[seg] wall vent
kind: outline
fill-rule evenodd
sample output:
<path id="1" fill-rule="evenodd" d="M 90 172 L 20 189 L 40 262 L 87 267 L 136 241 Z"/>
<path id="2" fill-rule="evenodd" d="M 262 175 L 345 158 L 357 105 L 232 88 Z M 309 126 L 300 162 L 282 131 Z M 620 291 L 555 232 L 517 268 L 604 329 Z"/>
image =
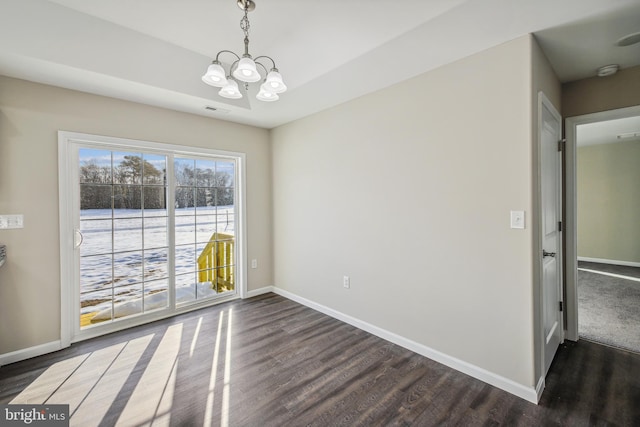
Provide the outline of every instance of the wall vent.
<path id="1" fill-rule="evenodd" d="M 211 106 L 205 106 L 205 110 L 208 110 L 214 112 L 225 114 L 230 112 L 230 110 Z"/>

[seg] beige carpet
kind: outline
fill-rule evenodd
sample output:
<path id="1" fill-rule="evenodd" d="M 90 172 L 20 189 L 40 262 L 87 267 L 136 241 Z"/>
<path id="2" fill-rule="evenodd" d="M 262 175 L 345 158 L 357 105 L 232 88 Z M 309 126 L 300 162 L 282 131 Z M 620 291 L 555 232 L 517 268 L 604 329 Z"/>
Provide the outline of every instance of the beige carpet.
<path id="1" fill-rule="evenodd" d="M 579 336 L 585 339 L 640 353 L 640 268 L 585 262 L 580 261 L 578 266 Z"/>

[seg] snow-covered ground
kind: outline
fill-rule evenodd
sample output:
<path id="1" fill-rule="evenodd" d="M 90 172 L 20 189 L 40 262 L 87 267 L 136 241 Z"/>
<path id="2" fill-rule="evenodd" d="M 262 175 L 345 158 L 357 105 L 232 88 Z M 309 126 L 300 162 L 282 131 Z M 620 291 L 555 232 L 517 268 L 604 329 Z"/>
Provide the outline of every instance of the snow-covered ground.
<path id="1" fill-rule="evenodd" d="M 113 301 L 116 317 L 142 312 L 144 294 L 144 312 L 168 305 L 167 291 L 169 278 L 168 259 L 168 219 L 165 210 L 88 209 L 81 211 L 80 222 L 83 239 L 80 250 L 81 314 L 97 313 L 93 320 L 106 320 L 111 318 L 111 305 Z M 176 299 L 178 303 L 204 298 L 217 294 L 210 282 L 197 283 L 197 259 L 214 232 L 235 236 L 234 206 L 179 209 L 175 209 L 175 245 Z"/>

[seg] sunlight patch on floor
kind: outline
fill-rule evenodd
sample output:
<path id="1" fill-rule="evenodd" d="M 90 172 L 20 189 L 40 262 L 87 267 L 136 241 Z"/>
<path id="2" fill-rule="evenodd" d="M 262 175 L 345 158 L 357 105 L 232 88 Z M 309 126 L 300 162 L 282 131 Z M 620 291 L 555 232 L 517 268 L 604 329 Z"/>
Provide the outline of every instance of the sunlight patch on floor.
<path id="1" fill-rule="evenodd" d="M 582 268 L 578 268 L 579 271 L 582 271 L 597 274 L 603 275 L 611 277 L 623 279 L 633 281 L 640 282 L 640 278 L 639 278 L 628 276 L 612 273 L 605 272 L 589 269 Z"/>
<path id="2" fill-rule="evenodd" d="M 193 357 L 199 335 L 199 334 L 203 319 L 200 315 L 196 328 L 190 349 L 190 352 L 189 357 Z"/>
<path id="3" fill-rule="evenodd" d="M 107 347 L 103 349 L 64 360 L 51 366 L 22 392 L 11 401 L 12 404 L 24 404 L 28 403 L 47 404 L 69 404 L 69 409 L 74 425 L 90 425 L 103 418 L 118 395 L 129 376 L 152 339 L 154 335 L 150 334 L 136 339 Z"/>
<path id="4" fill-rule="evenodd" d="M 103 376 L 128 343 L 124 342 L 101 349 L 92 353 L 78 368 L 52 395 L 45 403 L 50 404 L 69 404 L 69 409 L 71 418 L 81 404 L 84 402 Z"/>
<path id="5" fill-rule="evenodd" d="M 229 409 L 231 370 L 231 346 L 232 324 L 232 309 L 229 309 L 228 318 L 226 350 L 225 355 L 224 385 L 223 391 L 221 415 L 221 427 L 229 427 Z"/>
<path id="6" fill-rule="evenodd" d="M 220 346 L 222 325 L 223 325 L 224 312 L 221 312 L 220 314 L 212 362 L 210 380 L 209 384 L 206 408 L 204 423 L 204 427 L 213 426 L 213 413 L 214 395 L 219 355 L 219 350 Z"/>
<path id="7" fill-rule="evenodd" d="M 116 425 L 170 425 L 171 420 L 180 354 L 186 357 L 186 351 L 180 351 L 184 333 L 183 322 L 168 327 L 163 335 L 151 334 L 57 362 L 49 367 L 34 381 L 12 400 L 11 404 L 69 404 L 71 425 L 96 425 L 109 416 L 109 411 L 124 408 L 119 415 L 115 412 L 110 415 L 118 417 Z M 227 313 L 220 311 L 218 320 L 205 408 L 204 426 L 230 426 L 230 419 L 232 326 L 233 320 L 231 308 Z M 188 358 L 183 357 L 183 363 L 188 363 L 199 350 L 199 338 L 204 319 L 200 316 L 191 340 Z M 144 367 L 139 365 L 141 358 L 153 350 Z M 157 343 L 157 349 L 150 348 L 151 343 Z"/>
<path id="8" fill-rule="evenodd" d="M 103 418 L 106 414 L 125 384 L 139 360 L 153 338 L 153 335 L 148 335 L 137 339 L 130 341 L 104 373 L 95 386 L 80 405 L 72 416 L 73 425 L 90 425 Z"/>
<path id="9" fill-rule="evenodd" d="M 58 362 L 48 368 L 34 381 L 9 403 L 13 404 L 44 404 L 58 388 L 68 380 L 73 374 L 92 353 L 88 353 Z"/>
<path id="10" fill-rule="evenodd" d="M 154 354 L 127 403 L 118 420 L 118 424 L 127 425 L 144 425 L 148 423 L 156 424 L 156 422 L 168 424 L 169 419 L 163 420 L 156 418 L 160 413 L 163 418 L 169 417 L 172 403 L 175 386 L 177 362 L 182 336 L 182 322 L 168 328 Z"/>

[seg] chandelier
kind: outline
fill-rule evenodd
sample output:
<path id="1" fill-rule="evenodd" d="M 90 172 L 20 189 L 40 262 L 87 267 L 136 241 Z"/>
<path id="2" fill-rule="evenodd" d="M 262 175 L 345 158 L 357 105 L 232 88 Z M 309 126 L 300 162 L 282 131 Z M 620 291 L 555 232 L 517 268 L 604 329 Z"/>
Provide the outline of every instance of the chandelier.
<path id="1" fill-rule="evenodd" d="M 244 33 L 244 53 L 241 57 L 232 51 L 224 50 L 218 52 L 215 59 L 202 77 L 203 82 L 215 87 L 220 87 L 219 96 L 231 99 L 239 99 L 243 96 L 238 87 L 238 81 L 244 85 L 245 91 L 249 90 L 249 83 L 262 82 L 260 89 L 256 97 L 258 100 L 270 102 L 279 100 L 278 94 L 283 92 L 287 89 L 273 59 L 267 56 L 259 56 L 254 59 L 249 53 L 249 36 L 250 24 L 247 14 L 255 9 L 255 2 L 251 0 L 237 0 L 237 4 L 244 12 L 244 16 L 240 22 L 240 27 Z M 230 54 L 236 58 L 229 68 L 228 75 L 219 59 L 222 54 Z M 272 66 L 268 69 L 260 60 L 270 60 Z M 265 77 L 258 71 L 258 66 L 262 67 Z"/>

